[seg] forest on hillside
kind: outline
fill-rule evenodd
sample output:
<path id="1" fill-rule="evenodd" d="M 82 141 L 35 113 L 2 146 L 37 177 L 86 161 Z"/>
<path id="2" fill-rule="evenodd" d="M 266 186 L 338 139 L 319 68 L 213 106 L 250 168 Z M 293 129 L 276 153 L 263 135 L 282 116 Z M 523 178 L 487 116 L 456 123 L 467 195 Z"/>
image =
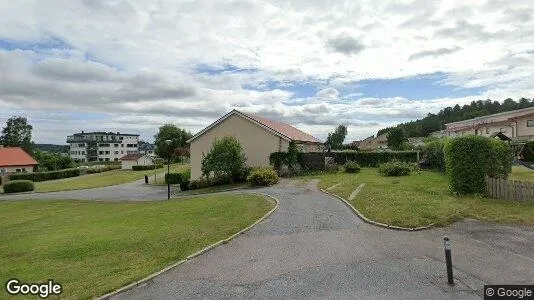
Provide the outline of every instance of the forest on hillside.
<path id="1" fill-rule="evenodd" d="M 436 114 L 429 113 L 426 117 L 417 120 L 399 124 L 397 126 L 380 129 L 376 135 L 380 135 L 388 131 L 393 128 L 402 128 L 406 133 L 407 137 L 426 137 L 432 132 L 440 130 L 445 128 L 445 124 L 474 118 L 487 115 L 530 107 L 534 107 L 534 99 L 521 98 L 518 102 L 508 98 L 502 102 L 489 100 L 483 100 L 473 101 L 469 104 L 461 106 L 457 104 L 453 107 L 447 107 L 441 110 Z"/>

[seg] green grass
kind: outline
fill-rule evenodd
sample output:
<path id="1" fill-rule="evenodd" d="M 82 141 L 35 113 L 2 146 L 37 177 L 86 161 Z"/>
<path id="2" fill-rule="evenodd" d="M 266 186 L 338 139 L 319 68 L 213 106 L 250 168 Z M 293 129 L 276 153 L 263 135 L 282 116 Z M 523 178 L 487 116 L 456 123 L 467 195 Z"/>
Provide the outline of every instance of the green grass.
<path id="1" fill-rule="evenodd" d="M 530 182 L 534 182 L 534 170 L 532 170 L 522 166 L 515 166 L 513 167 L 512 168 L 512 172 L 509 177 L 510 180 L 521 181 Z"/>
<path id="2" fill-rule="evenodd" d="M 215 242 L 228 237 L 256 221 L 273 207 L 272 203 L 259 195 L 216 195 L 159 202 L 124 202 L 120 203 L 79 201 L 0 201 L 0 282 L 4 283 L 10 278 L 17 278 L 27 282 L 44 282 L 51 278 L 64 287 L 62 298 L 88 298 L 101 295 L 151 274 Z M 1 289 L 0 298 L 6 298 L 5 289 Z"/>
<path id="3" fill-rule="evenodd" d="M 393 177 L 385 177 L 378 175 L 376 169 L 364 168 L 359 174 L 350 174 L 344 173 L 315 176 L 321 179 L 319 186 L 326 189 L 341 181 L 342 184 L 329 191 L 347 199 L 360 183 L 367 183 L 362 190 L 351 202 L 359 211 L 372 220 L 392 225 L 407 227 L 416 227 L 428 225 L 432 223 L 441 226 L 466 218 L 472 218 L 507 223 L 534 225 L 534 205 L 521 203 L 513 201 L 505 201 L 477 196 L 467 196 L 457 197 L 448 190 L 448 180 L 444 174 L 429 171 L 415 172 L 409 176 Z"/>
<path id="4" fill-rule="evenodd" d="M 215 193 L 234 189 L 247 188 L 251 186 L 247 183 L 235 183 L 233 184 L 229 184 L 214 186 L 193 190 L 181 191 L 176 194 L 177 196 L 192 195 L 206 194 L 211 193 Z"/>
<path id="5" fill-rule="evenodd" d="M 101 173 L 93 174 L 70 178 L 55 180 L 40 182 L 35 182 L 35 192 L 47 192 L 83 189 L 107 186 L 121 184 L 137 180 L 144 178 L 144 175 L 148 175 L 151 180 L 153 180 L 154 170 L 139 171 L 125 170 L 114 170 Z M 171 165 L 171 172 L 181 170 L 190 166 L 187 165 L 176 165 Z M 161 173 L 166 172 L 167 168 L 156 169 L 156 172 Z"/>

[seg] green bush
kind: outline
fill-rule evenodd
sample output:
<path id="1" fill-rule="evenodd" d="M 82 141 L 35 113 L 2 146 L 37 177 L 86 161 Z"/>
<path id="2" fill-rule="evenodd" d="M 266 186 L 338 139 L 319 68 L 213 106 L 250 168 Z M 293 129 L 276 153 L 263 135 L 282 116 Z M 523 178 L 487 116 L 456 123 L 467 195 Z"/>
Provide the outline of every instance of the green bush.
<path id="1" fill-rule="evenodd" d="M 286 162 L 287 160 L 287 156 L 288 156 L 286 152 L 274 152 L 270 154 L 269 159 L 270 164 L 272 165 L 275 170 L 279 170 Z"/>
<path id="2" fill-rule="evenodd" d="M 368 152 L 346 151 L 340 152 L 332 152 L 327 155 L 334 158 L 336 164 L 342 165 L 349 161 L 353 161 L 357 163 L 363 167 L 376 167 L 383 163 L 395 160 L 405 162 L 417 162 L 417 151 L 398 151 L 376 152 Z"/>
<path id="3" fill-rule="evenodd" d="M 346 173 L 356 173 L 360 172 L 360 167 L 356 162 L 352 161 L 349 161 L 345 163 L 344 168 Z"/>
<path id="4" fill-rule="evenodd" d="M 20 173 L 9 175 L 9 180 L 29 180 L 35 182 L 60 179 L 65 178 L 80 176 L 80 169 L 65 169 L 65 170 L 46 172 L 22 173 Z"/>
<path id="5" fill-rule="evenodd" d="M 445 143 L 445 139 L 436 139 L 425 143 L 422 148 L 422 157 L 426 160 L 426 164 L 432 169 L 444 171 L 445 169 L 445 161 L 443 149 Z"/>
<path id="6" fill-rule="evenodd" d="M 231 179 L 239 176 L 246 167 L 245 163 L 246 159 L 242 146 L 236 138 L 232 136 L 226 136 L 220 139 L 216 139 L 213 143 L 210 150 L 202 159 L 201 168 L 203 176 L 209 178 L 212 174 L 216 177 L 226 177 Z"/>
<path id="7" fill-rule="evenodd" d="M 28 180 L 11 180 L 13 181 L 6 182 L 3 187 L 5 193 L 14 193 L 32 191 L 34 190 L 34 184 L 32 181 Z"/>
<path id="8" fill-rule="evenodd" d="M 381 164 L 378 169 L 378 173 L 384 176 L 405 176 L 410 174 L 412 170 L 413 166 L 413 164 L 397 161 L 392 161 Z"/>
<path id="9" fill-rule="evenodd" d="M 247 178 L 247 182 L 254 186 L 270 186 L 276 184 L 278 181 L 278 176 L 275 170 L 271 168 L 258 168 L 253 170 Z"/>
<path id="10" fill-rule="evenodd" d="M 445 144 L 444 148 L 445 162 L 447 174 L 449 178 L 449 185 L 451 190 L 458 194 L 462 194 L 483 193 L 485 189 L 485 175 L 498 178 L 506 178 L 511 171 L 512 158 L 512 152 L 510 147 L 505 143 L 499 140 L 475 135 L 469 135 L 448 140 Z"/>
<path id="11" fill-rule="evenodd" d="M 196 180 L 191 180 L 189 184 L 189 189 L 192 190 L 204 188 L 212 186 L 212 180 L 211 180 L 207 178 L 203 177 Z"/>
<path id="12" fill-rule="evenodd" d="M 136 165 L 132 166 L 132 170 L 134 171 L 151 170 L 158 169 L 163 167 L 163 164 L 157 164 L 155 165 Z"/>
<path id="13" fill-rule="evenodd" d="M 88 174 L 100 173 L 109 171 L 119 169 L 121 169 L 121 165 L 110 165 L 100 168 L 92 168 L 85 170 L 85 173 Z"/>
<path id="14" fill-rule="evenodd" d="M 166 173 L 165 176 L 165 184 L 180 184 L 183 180 L 184 179 L 182 173 Z"/>
<path id="15" fill-rule="evenodd" d="M 190 182 L 190 180 L 188 179 L 184 179 L 186 180 L 182 180 L 182 182 L 180 184 L 180 189 L 183 191 L 189 190 Z"/>

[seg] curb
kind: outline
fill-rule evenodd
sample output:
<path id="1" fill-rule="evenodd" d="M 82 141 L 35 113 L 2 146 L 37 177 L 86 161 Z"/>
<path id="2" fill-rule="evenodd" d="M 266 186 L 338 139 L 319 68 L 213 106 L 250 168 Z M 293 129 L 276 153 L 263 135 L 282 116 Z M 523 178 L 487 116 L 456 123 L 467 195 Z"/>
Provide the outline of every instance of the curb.
<path id="1" fill-rule="evenodd" d="M 225 244 L 232 240 L 238 236 L 248 231 L 268 217 L 279 207 L 279 200 L 273 196 L 263 193 L 250 193 L 264 196 L 269 198 L 275 201 L 275 205 L 272 209 L 259 219 L 252 224 L 238 232 L 227 238 L 219 241 L 200 250 L 188 256 L 184 259 L 177 262 L 161 270 L 151 274 L 144 278 L 132 283 L 115 290 L 102 296 L 96 297 L 97 300 L 101 300 L 108 299 L 118 294 L 131 289 L 151 280 L 155 277 L 168 271 L 190 260 L 221 245 L 221 244 Z"/>
<path id="2" fill-rule="evenodd" d="M 366 217 L 353 206 L 353 205 L 343 198 L 337 195 L 324 190 L 324 189 L 320 188 L 321 191 L 329 195 L 337 198 L 344 202 L 347 206 L 353 210 L 357 216 L 367 223 L 377 226 L 385 228 L 398 230 L 403 231 L 418 231 L 428 229 L 434 226 L 434 223 L 424 226 L 412 228 L 396 226 L 382 223 L 371 220 Z"/>

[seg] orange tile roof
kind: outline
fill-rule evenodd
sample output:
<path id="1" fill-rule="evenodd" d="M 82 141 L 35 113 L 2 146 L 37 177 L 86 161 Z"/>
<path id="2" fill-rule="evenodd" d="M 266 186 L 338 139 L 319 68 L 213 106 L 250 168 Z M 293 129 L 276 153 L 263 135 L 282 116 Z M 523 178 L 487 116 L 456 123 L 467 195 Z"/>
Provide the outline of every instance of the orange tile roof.
<path id="1" fill-rule="evenodd" d="M 34 159 L 20 147 L 5 147 L 0 149 L 0 167 L 16 166 L 38 165 L 38 162 Z"/>
<path id="2" fill-rule="evenodd" d="M 317 143 L 322 143 L 320 140 L 288 124 L 274 121 L 255 115 L 247 113 L 239 112 L 242 114 L 267 127 L 274 131 L 291 139 L 291 140 L 304 142 Z"/>
<path id="3" fill-rule="evenodd" d="M 123 160 L 131 160 L 136 161 L 144 155 L 141 154 L 128 154 L 120 158 L 121 162 Z"/>

